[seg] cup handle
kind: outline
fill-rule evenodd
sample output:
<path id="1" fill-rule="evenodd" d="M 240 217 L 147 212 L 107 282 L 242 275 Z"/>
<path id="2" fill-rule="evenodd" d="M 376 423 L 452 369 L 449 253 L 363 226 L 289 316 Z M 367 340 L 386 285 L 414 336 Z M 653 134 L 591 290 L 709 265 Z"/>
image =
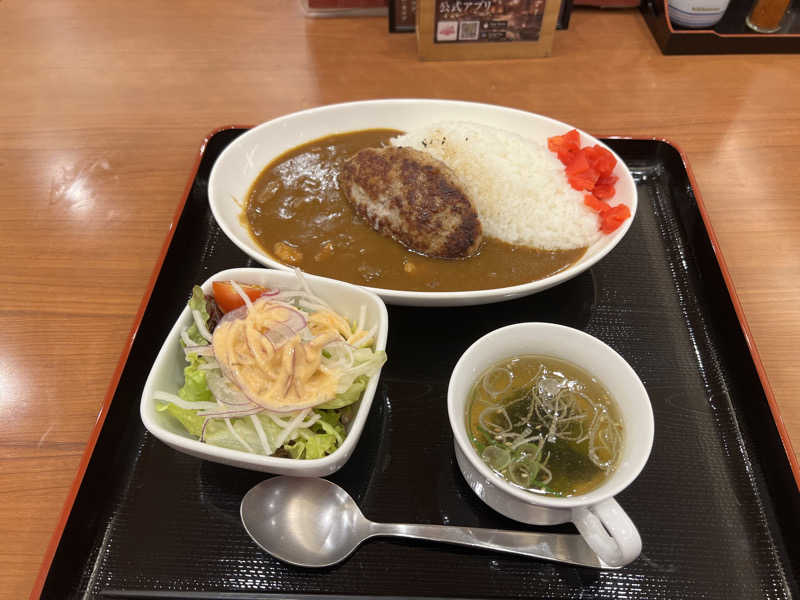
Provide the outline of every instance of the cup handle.
<path id="1" fill-rule="evenodd" d="M 640 535 L 634 524 L 615 499 L 610 498 L 593 505 L 577 507 L 572 510 L 572 520 L 590 548 L 597 554 L 600 559 L 610 566 L 615 567 L 620 567 L 630 563 L 639 556 L 642 546 Z"/>

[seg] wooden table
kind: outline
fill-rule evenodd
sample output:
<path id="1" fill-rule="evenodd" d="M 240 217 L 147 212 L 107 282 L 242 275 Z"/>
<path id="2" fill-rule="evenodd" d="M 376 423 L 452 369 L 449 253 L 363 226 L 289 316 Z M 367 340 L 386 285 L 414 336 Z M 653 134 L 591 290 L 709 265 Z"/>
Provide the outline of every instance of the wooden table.
<path id="1" fill-rule="evenodd" d="M 204 136 L 219 125 L 261 122 L 295 110 L 333 102 L 384 97 L 437 97 L 496 103 L 549 115 L 594 133 L 658 136 L 671 139 L 687 152 L 793 445 L 800 450 L 800 384 L 796 375 L 800 357 L 800 207 L 799 202 L 800 56 L 662 56 L 638 12 L 575 10 L 569 30 L 557 33 L 551 59 L 486 63 L 424 63 L 417 61 L 413 35 L 388 35 L 385 19 L 305 20 L 297 0 L 221 2 L 0 0 L 0 242 L 3 258 L 0 291 L 0 533 L 0 597 L 19 599 L 29 594 L 78 466 Z"/>

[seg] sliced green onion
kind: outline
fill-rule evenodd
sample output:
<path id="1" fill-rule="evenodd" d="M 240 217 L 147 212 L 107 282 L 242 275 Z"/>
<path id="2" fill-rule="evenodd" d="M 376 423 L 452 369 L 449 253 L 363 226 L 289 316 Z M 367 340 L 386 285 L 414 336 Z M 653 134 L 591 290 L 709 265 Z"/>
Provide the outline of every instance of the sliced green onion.
<path id="1" fill-rule="evenodd" d="M 532 477 L 530 468 L 526 460 L 519 460 L 510 464 L 507 470 L 509 479 L 515 484 L 525 488 L 530 487 Z"/>
<path id="2" fill-rule="evenodd" d="M 482 459 L 493 469 L 497 471 L 502 471 L 510 463 L 511 457 L 509 451 L 494 445 L 490 445 L 484 449 L 481 455 Z"/>

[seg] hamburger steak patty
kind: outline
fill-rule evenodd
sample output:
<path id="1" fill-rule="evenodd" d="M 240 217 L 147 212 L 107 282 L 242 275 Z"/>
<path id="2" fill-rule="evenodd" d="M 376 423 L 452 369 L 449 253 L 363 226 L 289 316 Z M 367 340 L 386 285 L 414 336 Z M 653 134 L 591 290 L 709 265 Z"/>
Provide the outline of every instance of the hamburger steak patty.
<path id="1" fill-rule="evenodd" d="M 476 253 L 482 241 L 482 227 L 475 208 L 454 172 L 443 162 L 421 151 L 405 147 L 365 148 L 345 162 L 339 177 L 340 188 L 359 216 L 378 232 L 423 255 L 440 258 L 464 258 Z"/>

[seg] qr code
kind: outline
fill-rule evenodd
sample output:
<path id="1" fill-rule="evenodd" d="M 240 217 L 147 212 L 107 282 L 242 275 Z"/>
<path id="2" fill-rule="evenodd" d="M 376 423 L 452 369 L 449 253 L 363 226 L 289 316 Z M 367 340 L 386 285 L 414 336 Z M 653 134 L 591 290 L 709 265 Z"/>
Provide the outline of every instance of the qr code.
<path id="1" fill-rule="evenodd" d="M 480 21 L 459 21 L 459 31 L 458 40 L 477 40 L 479 37 L 480 25 Z"/>

